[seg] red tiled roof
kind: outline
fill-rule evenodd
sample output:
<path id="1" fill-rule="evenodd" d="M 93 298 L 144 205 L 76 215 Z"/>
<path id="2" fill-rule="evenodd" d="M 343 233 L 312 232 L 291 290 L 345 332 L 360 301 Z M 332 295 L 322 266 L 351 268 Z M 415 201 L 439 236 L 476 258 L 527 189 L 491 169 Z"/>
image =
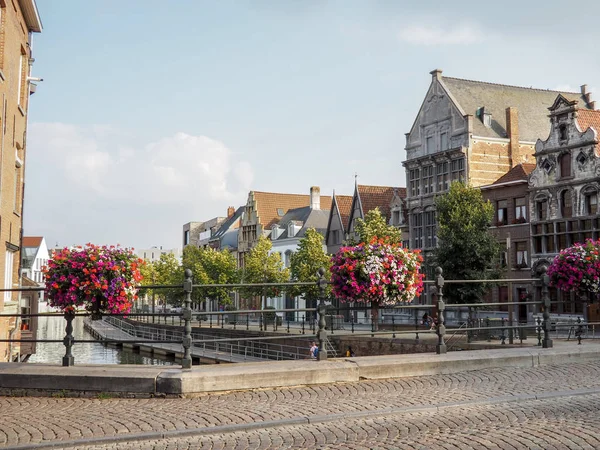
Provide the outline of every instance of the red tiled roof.
<path id="1" fill-rule="evenodd" d="M 344 195 L 337 195 L 335 196 L 337 203 L 339 212 L 341 217 L 342 223 L 344 227 L 347 225 L 349 218 L 351 210 L 353 197 Z"/>
<path id="2" fill-rule="evenodd" d="M 528 179 L 528 175 L 535 169 L 536 165 L 531 163 L 522 163 L 517 165 L 510 170 L 505 174 L 493 183 L 493 185 L 500 184 L 517 181 L 522 181 L 526 182 Z"/>
<path id="3" fill-rule="evenodd" d="M 274 224 L 278 222 L 288 210 L 310 206 L 310 195 L 274 193 L 267 192 L 253 191 L 257 206 L 257 210 L 260 221 L 264 229 L 269 229 Z M 327 211 L 331 204 L 331 196 L 320 196 L 320 208 Z M 278 214 L 278 209 L 282 209 L 283 215 Z"/>
<path id="4" fill-rule="evenodd" d="M 577 121 L 581 130 L 584 131 L 591 127 L 595 130 L 600 141 L 600 110 L 589 110 L 579 109 L 577 113 Z M 596 155 L 600 156 L 600 143 L 597 143 L 595 151 Z"/>
<path id="5" fill-rule="evenodd" d="M 24 236 L 22 239 L 22 247 L 38 247 L 40 246 L 43 239 L 43 237 L 38 237 Z"/>
<path id="6" fill-rule="evenodd" d="M 400 187 L 378 186 L 358 185 L 358 190 L 360 197 L 364 216 L 370 211 L 378 207 L 382 215 L 388 220 L 390 219 L 390 202 L 391 204 L 395 191 L 400 198 L 406 198 L 406 188 Z"/>

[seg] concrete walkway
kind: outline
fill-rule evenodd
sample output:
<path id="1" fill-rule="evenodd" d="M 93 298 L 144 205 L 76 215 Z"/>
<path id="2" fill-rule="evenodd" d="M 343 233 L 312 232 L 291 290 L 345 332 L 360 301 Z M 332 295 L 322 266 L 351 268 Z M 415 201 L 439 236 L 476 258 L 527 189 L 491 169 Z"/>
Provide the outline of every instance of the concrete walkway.
<path id="1" fill-rule="evenodd" d="M 594 341 L 585 341 L 582 346 L 572 342 L 555 341 L 553 349 L 530 347 L 454 352 L 443 355 L 427 354 L 392 355 L 333 359 L 325 361 L 305 360 L 194 366 L 191 370 L 161 366 L 103 365 L 84 365 L 69 367 L 47 364 L 15 363 L 0 363 L 0 395 L 47 395 L 58 392 L 62 395 L 79 395 L 96 396 L 100 393 L 113 393 L 123 396 L 159 397 L 170 396 L 194 396 L 202 393 L 336 383 L 454 373 L 491 368 L 519 367 L 524 368 L 551 364 L 600 360 L 600 345 Z"/>

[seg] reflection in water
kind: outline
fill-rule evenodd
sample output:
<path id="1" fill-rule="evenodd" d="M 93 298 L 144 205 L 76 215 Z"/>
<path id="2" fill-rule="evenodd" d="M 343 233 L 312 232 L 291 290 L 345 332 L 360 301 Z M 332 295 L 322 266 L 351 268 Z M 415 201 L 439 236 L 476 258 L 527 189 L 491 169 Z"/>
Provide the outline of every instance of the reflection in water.
<path id="1" fill-rule="evenodd" d="M 78 316 L 73 322 L 75 342 L 72 351 L 76 364 L 137 364 L 160 365 L 170 365 L 174 363 L 111 347 L 107 347 L 99 343 L 77 343 L 77 339 L 94 339 L 84 328 L 84 317 Z M 65 347 L 62 342 L 52 343 L 38 343 L 36 352 L 28 361 L 34 363 L 47 363 L 62 364 L 62 358 L 65 354 Z M 66 322 L 62 316 L 54 316 L 52 317 L 39 317 L 37 339 L 62 339 L 65 335 Z"/>

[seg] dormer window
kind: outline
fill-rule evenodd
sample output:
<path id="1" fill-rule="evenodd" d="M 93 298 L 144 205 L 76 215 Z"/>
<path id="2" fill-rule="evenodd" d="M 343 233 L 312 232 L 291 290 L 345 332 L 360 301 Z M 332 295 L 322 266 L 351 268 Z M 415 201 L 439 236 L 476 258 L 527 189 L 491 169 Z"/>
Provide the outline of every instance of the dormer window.
<path id="1" fill-rule="evenodd" d="M 492 124 L 492 115 L 489 113 L 485 113 L 484 111 L 483 118 L 483 123 L 485 127 L 491 128 Z"/>
<path id="2" fill-rule="evenodd" d="M 559 127 L 559 139 L 562 143 L 562 141 L 566 141 L 568 138 L 568 133 L 566 124 L 561 124 Z"/>

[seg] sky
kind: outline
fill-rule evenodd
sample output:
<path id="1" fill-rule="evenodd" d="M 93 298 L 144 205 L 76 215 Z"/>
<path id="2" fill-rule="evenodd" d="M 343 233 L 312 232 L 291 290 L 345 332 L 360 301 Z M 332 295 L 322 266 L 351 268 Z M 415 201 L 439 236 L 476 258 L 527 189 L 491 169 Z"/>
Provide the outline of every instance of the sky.
<path id="1" fill-rule="evenodd" d="M 179 1 L 137 0 L 37 0 L 44 31 L 33 36 L 34 63 L 32 75 L 44 79 L 30 100 L 24 214 L 24 235 L 44 236 L 49 247 L 86 244 L 118 244 L 139 249 L 154 246 L 181 247 L 183 224 L 226 215 L 227 206 L 244 206 L 250 190 L 308 194 L 311 186 L 320 186 L 322 194 L 352 194 L 356 174 L 359 184 L 404 186 L 405 135 L 411 127 L 431 81 L 431 70 L 440 68 L 446 76 L 547 89 L 576 90 L 584 83 L 600 101 L 600 28 L 596 26 L 600 2 L 581 0 L 573 8 L 554 0 L 421 2 L 394 0 L 259 0 Z"/>

